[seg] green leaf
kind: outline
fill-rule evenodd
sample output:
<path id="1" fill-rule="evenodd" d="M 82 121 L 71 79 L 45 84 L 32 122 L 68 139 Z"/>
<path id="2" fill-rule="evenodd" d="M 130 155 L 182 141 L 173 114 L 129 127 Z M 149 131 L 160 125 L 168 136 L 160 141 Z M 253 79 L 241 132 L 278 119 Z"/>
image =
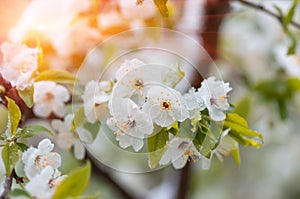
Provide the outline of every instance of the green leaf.
<path id="1" fill-rule="evenodd" d="M 27 87 L 23 90 L 19 89 L 18 92 L 19 96 L 20 96 L 27 106 L 27 107 L 32 108 L 34 101 L 33 103 L 34 87 L 33 85 L 28 87 Z"/>
<path id="2" fill-rule="evenodd" d="M 250 98 L 249 96 L 245 96 L 247 97 L 242 98 L 237 104 L 233 112 L 234 113 L 236 113 L 246 119 L 249 117 L 251 106 Z"/>
<path id="3" fill-rule="evenodd" d="M 87 119 L 85 115 L 84 108 L 83 106 L 82 106 L 78 108 L 77 112 L 76 112 L 73 120 L 70 129 L 71 132 L 75 131 L 77 128 L 82 127 L 86 122 L 87 124 Z"/>
<path id="4" fill-rule="evenodd" d="M 84 166 L 79 168 L 71 172 L 58 186 L 55 191 L 53 197 L 52 195 L 52 199 L 59 199 L 64 198 L 75 197 L 79 196 L 83 193 L 87 186 L 90 178 L 91 172 L 91 166 L 89 162 Z"/>
<path id="5" fill-rule="evenodd" d="M 237 146 L 237 148 L 232 150 L 231 153 L 232 156 L 234 160 L 237 167 L 240 165 L 240 156 L 239 149 Z"/>
<path id="6" fill-rule="evenodd" d="M 261 134 L 248 128 L 248 125 L 245 119 L 238 115 L 239 114 L 233 113 L 229 113 L 229 115 L 228 113 L 225 121 L 224 124 L 225 129 L 226 128 L 230 128 L 232 132 L 233 131 L 241 135 L 246 136 L 253 137 L 257 137 L 261 139 L 262 140 L 263 138 Z"/>
<path id="7" fill-rule="evenodd" d="M 167 6 L 167 1 L 169 0 L 154 0 L 154 2 L 162 16 L 164 17 L 168 17 L 169 15 L 168 9 Z"/>
<path id="8" fill-rule="evenodd" d="M 23 189 L 16 189 L 12 190 L 9 194 L 11 198 L 25 198 L 32 199 L 31 195 Z"/>
<path id="9" fill-rule="evenodd" d="M 42 72 L 37 76 L 35 80 L 36 82 L 41 81 L 53 81 L 57 83 L 64 84 L 74 84 L 76 80 L 76 77 L 72 74 L 64 70 L 47 70 L 43 72 Z"/>
<path id="10" fill-rule="evenodd" d="M 8 102 L 8 110 L 9 114 L 10 130 L 11 136 L 13 136 L 15 134 L 18 127 L 19 123 L 21 119 L 21 112 L 18 106 L 15 102 L 15 101 L 7 97 L 6 98 Z"/>
<path id="11" fill-rule="evenodd" d="M 290 77 L 292 78 L 288 78 L 287 81 L 288 92 L 291 93 L 299 92 L 300 90 L 300 79 L 297 77 Z"/>
<path id="12" fill-rule="evenodd" d="M 294 0 L 292 5 L 287 14 L 284 21 L 285 21 L 286 26 L 287 25 L 291 23 L 295 14 L 295 12 L 297 5 L 299 2 L 299 0 Z"/>
<path id="13" fill-rule="evenodd" d="M 196 133 L 191 130 L 194 130 L 194 126 L 192 125 L 191 120 L 188 119 L 180 123 L 179 124 L 179 130 L 177 134 L 176 135 L 177 137 L 193 139 L 194 138 Z"/>
<path id="14" fill-rule="evenodd" d="M 242 145 L 245 146 L 247 146 L 260 147 L 262 144 L 254 140 L 253 140 L 241 135 L 234 131 L 230 131 L 229 134 L 232 138 Z"/>
<path id="15" fill-rule="evenodd" d="M 20 151 L 24 152 L 29 148 L 26 144 L 18 142 L 15 144 L 19 147 Z"/>
<path id="16" fill-rule="evenodd" d="M 15 136 L 17 138 L 29 138 L 34 136 L 38 134 L 44 133 L 48 133 L 50 135 L 54 136 L 54 133 L 52 132 L 48 129 L 42 126 L 38 125 L 34 125 L 30 126 L 27 126 L 20 130 L 19 130 Z"/>
<path id="17" fill-rule="evenodd" d="M 12 143 L 8 143 L 3 147 L 2 152 L 2 159 L 5 167 L 6 173 L 7 175 L 11 175 L 12 171 L 17 163 L 19 159 L 19 154 L 18 150 L 19 148 L 16 144 Z"/>
<path id="18" fill-rule="evenodd" d="M 8 124 L 8 111 L 6 107 L 4 105 L 0 104 L 0 122 L 1 120 L 0 125 L 0 134 L 4 133 L 6 131 Z"/>
<path id="19" fill-rule="evenodd" d="M 193 143 L 197 150 L 204 156 L 208 158 L 210 157 L 211 153 L 210 154 L 212 146 L 210 140 L 211 142 L 211 138 L 209 135 L 209 128 L 205 122 L 206 121 L 200 121 L 200 126 L 198 126 L 197 133 L 195 136 L 194 140 L 193 138 Z"/>
<path id="20" fill-rule="evenodd" d="M 152 136 L 149 136 L 148 139 L 148 152 L 149 164 L 150 168 L 155 168 L 159 162 L 161 158 L 165 152 L 167 148 L 166 146 L 168 139 L 169 141 L 168 132 L 166 128 L 162 128 L 161 131 Z"/>
<path id="21" fill-rule="evenodd" d="M 101 125 L 100 121 L 96 121 L 96 122 L 92 124 L 93 123 L 86 123 L 84 124 L 84 128 L 87 129 L 92 135 L 94 140 L 98 134 L 98 133 L 100 129 Z"/>

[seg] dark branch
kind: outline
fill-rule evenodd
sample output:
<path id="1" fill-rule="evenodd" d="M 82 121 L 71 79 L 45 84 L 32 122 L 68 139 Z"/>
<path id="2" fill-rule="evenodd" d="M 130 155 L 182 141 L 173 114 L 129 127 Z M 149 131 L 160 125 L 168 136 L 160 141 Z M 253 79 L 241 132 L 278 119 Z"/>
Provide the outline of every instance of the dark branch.
<path id="1" fill-rule="evenodd" d="M 189 184 L 190 172 L 190 167 L 191 167 L 190 163 L 187 163 L 185 167 L 180 171 L 180 180 L 178 184 L 178 189 L 176 199 L 187 199 L 188 197 Z"/>
<path id="2" fill-rule="evenodd" d="M 270 10 L 259 4 L 256 4 L 252 2 L 244 0 L 230 0 L 232 1 L 236 1 L 244 5 L 263 12 L 266 14 L 267 14 L 275 18 L 282 24 L 284 23 L 284 21 L 282 17 L 277 13 Z M 295 27 L 295 28 L 300 29 L 300 24 L 294 21 L 293 22 L 292 20 L 290 24 Z"/>
<path id="3" fill-rule="evenodd" d="M 3 191 L 0 197 L 2 199 L 10 199 L 9 195 L 9 191 L 10 192 L 12 187 L 13 177 L 15 174 L 15 170 L 13 170 L 12 174 L 8 176 L 6 176 L 5 181 L 3 187 Z"/>
<path id="4" fill-rule="evenodd" d="M 88 152 L 87 157 L 87 159 L 91 161 L 92 168 L 93 174 L 99 175 L 100 179 L 103 179 L 111 185 L 115 190 L 119 192 L 123 199 L 135 199 L 135 195 L 134 197 L 131 193 L 127 192 L 124 187 L 117 182 L 116 181 L 109 173 L 109 172 L 102 168 Z"/>

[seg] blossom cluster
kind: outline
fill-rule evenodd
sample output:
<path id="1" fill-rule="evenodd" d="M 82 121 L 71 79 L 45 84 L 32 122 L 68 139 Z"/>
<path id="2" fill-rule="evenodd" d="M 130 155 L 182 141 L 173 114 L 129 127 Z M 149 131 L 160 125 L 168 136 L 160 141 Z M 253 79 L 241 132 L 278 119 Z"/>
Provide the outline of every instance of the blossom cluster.
<path id="1" fill-rule="evenodd" d="M 87 84 L 83 99 L 86 117 L 89 118 L 90 122 L 94 122 L 101 113 L 98 113 L 97 107 L 102 104 L 107 104 L 109 111 L 109 115 L 106 121 L 106 124 L 116 136 L 116 139 L 119 143 L 120 147 L 125 148 L 132 147 L 137 152 L 142 149 L 146 138 L 153 136 L 158 133 L 153 129 L 170 129 L 176 124 L 189 121 L 190 123 L 201 120 L 203 111 L 207 110 L 208 114 L 212 121 L 224 121 L 226 117 L 226 113 L 229 109 L 228 96 L 228 92 L 232 89 L 229 84 L 212 77 L 204 80 L 200 88 L 191 88 L 187 93 L 183 94 L 175 89 L 177 82 L 178 84 L 183 76 L 183 72 L 178 68 L 145 63 L 137 59 L 126 60 L 120 67 L 116 73 L 116 80 L 114 84 L 104 81 L 100 82 L 92 81 Z M 227 154 L 236 147 L 237 143 L 231 137 L 229 146 L 226 139 L 229 129 L 223 132 L 220 137 L 219 147 L 216 147 L 209 157 L 204 157 L 195 147 L 193 143 L 193 138 L 186 138 L 169 134 L 169 140 L 166 144 L 167 149 L 161 158 L 160 162 L 161 166 L 172 162 L 176 168 L 182 168 L 190 157 L 194 160 L 203 159 L 207 159 L 203 162 L 209 162 L 214 153 L 221 158 L 220 154 Z"/>
<path id="2" fill-rule="evenodd" d="M 39 143 L 37 148 L 31 146 L 30 148 L 23 153 L 22 160 L 24 164 L 24 170 L 25 174 L 29 181 L 25 186 L 25 190 L 34 198 L 42 198 L 46 199 L 51 198 L 56 188 L 59 184 L 66 176 L 64 174 L 63 177 L 58 169 L 61 165 L 61 157 L 57 152 L 52 152 L 54 145 L 49 139 L 44 139 Z"/>

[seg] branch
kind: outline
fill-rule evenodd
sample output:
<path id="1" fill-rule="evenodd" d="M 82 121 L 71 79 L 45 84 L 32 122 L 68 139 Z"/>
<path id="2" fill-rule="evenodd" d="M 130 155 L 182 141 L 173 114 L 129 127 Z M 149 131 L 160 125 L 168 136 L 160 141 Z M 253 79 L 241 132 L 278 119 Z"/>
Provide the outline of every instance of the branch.
<path id="1" fill-rule="evenodd" d="M 12 175 L 6 176 L 5 181 L 3 187 L 3 191 L 0 197 L 2 199 L 10 199 L 9 195 L 8 195 L 11 190 L 12 186 L 12 184 L 14 176 L 16 176 L 16 175 L 14 168 L 11 174 Z"/>
<path id="2" fill-rule="evenodd" d="M 242 4 L 247 6 L 258 10 L 264 12 L 264 13 L 269 15 L 275 18 L 282 24 L 284 23 L 284 21 L 282 17 L 278 14 L 277 13 L 270 10 L 266 8 L 262 5 L 256 4 L 252 2 L 244 0 L 230 0 L 232 1 L 236 1 Z M 295 28 L 300 29 L 300 24 L 294 21 L 290 21 L 292 22 L 290 24 L 295 27 Z"/>
<path id="3" fill-rule="evenodd" d="M 100 178 L 105 180 L 114 188 L 121 194 L 123 199 L 134 199 L 136 198 L 124 188 L 117 182 L 113 178 L 109 173 L 99 166 L 95 159 L 88 153 L 86 158 L 90 160 L 92 167 L 93 174 L 95 174 L 99 176 Z"/>
<path id="4" fill-rule="evenodd" d="M 190 172 L 191 164 L 188 162 L 184 168 L 180 171 L 180 180 L 178 184 L 178 189 L 176 199 L 187 199 L 188 197 L 188 190 L 189 184 Z"/>

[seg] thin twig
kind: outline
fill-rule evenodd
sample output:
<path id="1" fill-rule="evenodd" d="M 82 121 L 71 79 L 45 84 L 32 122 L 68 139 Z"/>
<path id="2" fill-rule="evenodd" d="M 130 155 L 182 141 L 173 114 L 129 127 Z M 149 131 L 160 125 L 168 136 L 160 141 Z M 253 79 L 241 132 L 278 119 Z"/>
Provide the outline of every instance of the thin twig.
<path id="1" fill-rule="evenodd" d="M 236 1 L 242 4 L 252 8 L 256 9 L 265 13 L 275 18 L 282 24 L 284 23 L 283 18 L 277 13 L 270 10 L 266 8 L 262 5 L 253 3 L 253 2 L 248 1 L 244 0 L 230 0 L 232 1 Z M 292 20 L 292 21 L 289 23 L 293 26 L 298 29 L 300 29 L 300 24 Z"/>
<path id="2" fill-rule="evenodd" d="M 190 167 L 191 167 L 190 163 L 187 163 L 185 167 L 180 171 L 180 180 L 178 184 L 178 189 L 176 199 L 187 199 L 188 197 L 189 184 L 190 174 Z"/>
<path id="3" fill-rule="evenodd" d="M 12 174 L 8 176 L 6 176 L 5 181 L 3 187 L 3 191 L 0 197 L 2 199 L 9 199 L 10 197 L 9 198 L 9 193 L 11 190 L 13 179 L 13 177 L 15 173 L 14 169 L 12 173 Z"/>
<path id="4" fill-rule="evenodd" d="M 93 174 L 95 174 L 99 176 L 100 178 L 105 180 L 118 192 L 119 192 L 123 199 L 135 199 L 135 196 L 134 196 L 130 193 L 111 176 L 108 171 L 104 170 L 89 153 L 87 153 L 87 159 L 90 160 L 92 167 Z"/>

